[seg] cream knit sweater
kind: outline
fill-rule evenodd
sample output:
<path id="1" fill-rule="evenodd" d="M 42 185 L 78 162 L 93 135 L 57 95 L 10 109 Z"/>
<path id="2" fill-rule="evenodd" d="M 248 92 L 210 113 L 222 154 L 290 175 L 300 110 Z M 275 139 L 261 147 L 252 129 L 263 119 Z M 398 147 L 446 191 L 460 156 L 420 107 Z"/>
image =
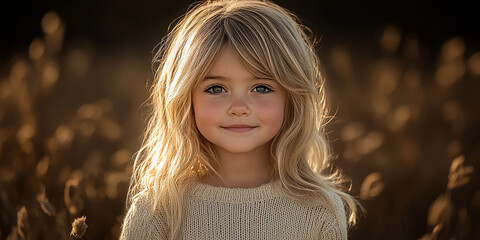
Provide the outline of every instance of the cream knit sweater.
<path id="1" fill-rule="evenodd" d="M 344 207 L 339 197 L 335 195 L 336 206 L 333 211 L 325 205 L 324 206 L 310 207 L 288 198 L 275 189 L 272 182 L 253 188 L 229 188 L 217 187 L 197 182 L 185 190 L 184 210 L 186 214 L 182 224 L 181 239 L 196 239 L 201 240 L 222 239 L 270 239 L 274 240 L 319 239 L 347 239 L 347 228 Z M 129 239 L 166 239 L 166 227 L 161 214 L 152 211 L 150 205 L 145 199 L 141 197 L 133 202 L 125 218 L 120 239 L 124 240 Z"/>

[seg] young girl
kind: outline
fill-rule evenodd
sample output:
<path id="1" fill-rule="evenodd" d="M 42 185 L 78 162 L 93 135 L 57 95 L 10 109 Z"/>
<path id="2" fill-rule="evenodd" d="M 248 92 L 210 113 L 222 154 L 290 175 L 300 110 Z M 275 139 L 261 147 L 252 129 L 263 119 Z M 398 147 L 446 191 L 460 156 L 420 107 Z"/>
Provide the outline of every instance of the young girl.
<path id="1" fill-rule="evenodd" d="M 158 58 L 159 66 L 156 73 L 151 99 L 153 109 L 143 145 L 136 156 L 128 199 L 129 209 L 123 224 L 121 239 L 347 239 L 347 216 L 351 225 L 355 223 L 356 201 L 338 188 L 341 180 L 339 173 L 329 174 L 329 147 L 323 132 L 326 115 L 322 81 L 312 41 L 306 34 L 305 29 L 293 14 L 271 2 L 244 0 L 206 1 L 192 8 L 166 37 Z"/>

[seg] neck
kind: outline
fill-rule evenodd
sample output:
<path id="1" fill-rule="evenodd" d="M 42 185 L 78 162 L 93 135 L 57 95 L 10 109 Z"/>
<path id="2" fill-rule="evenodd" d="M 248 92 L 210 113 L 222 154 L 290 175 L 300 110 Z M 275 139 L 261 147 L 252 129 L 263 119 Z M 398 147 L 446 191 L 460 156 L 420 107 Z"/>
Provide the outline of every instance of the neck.
<path id="1" fill-rule="evenodd" d="M 265 144 L 265 145 L 247 153 L 234 153 L 228 152 L 222 149 L 216 149 L 219 157 L 220 166 L 216 169 L 221 178 L 216 175 L 207 175 L 200 181 L 215 186 L 234 188 L 248 188 L 257 187 L 271 181 L 271 167 L 269 156 L 269 144 Z"/>

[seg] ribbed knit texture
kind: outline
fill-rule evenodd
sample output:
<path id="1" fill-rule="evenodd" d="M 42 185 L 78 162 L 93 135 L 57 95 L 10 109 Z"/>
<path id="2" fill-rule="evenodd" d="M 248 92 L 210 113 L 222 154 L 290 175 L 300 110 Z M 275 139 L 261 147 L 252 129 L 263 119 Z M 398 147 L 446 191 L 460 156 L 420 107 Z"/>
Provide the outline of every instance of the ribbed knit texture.
<path id="1" fill-rule="evenodd" d="M 341 199 L 334 195 L 336 205 L 334 211 L 326 205 L 313 207 L 302 204 L 286 197 L 274 188 L 273 182 L 254 188 L 231 188 L 217 187 L 197 182 L 190 187 L 186 189 L 184 203 L 185 218 L 183 219 L 181 239 L 196 239 L 200 240 L 223 239 L 270 239 L 274 240 L 317 239 L 347 239 L 347 228 L 345 212 Z M 149 203 L 142 197 L 133 202 L 125 218 L 120 239 L 166 239 L 166 226 L 160 213 L 152 211 Z"/>

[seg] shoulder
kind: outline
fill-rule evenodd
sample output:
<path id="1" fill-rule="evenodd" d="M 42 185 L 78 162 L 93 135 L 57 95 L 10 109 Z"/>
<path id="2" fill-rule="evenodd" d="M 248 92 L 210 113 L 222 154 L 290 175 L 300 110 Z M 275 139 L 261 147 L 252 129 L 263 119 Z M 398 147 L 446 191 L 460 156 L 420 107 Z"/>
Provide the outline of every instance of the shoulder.
<path id="1" fill-rule="evenodd" d="M 332 240 L 347 239 L 347 219 L 343 201 L 339 195 L 334 192 L 327 192 L 326 195 L 316 196 L 308 202 L 302 201 L 285 196 L 278 199 L 285 204 L 282 209 L 288 217 L 288 219 L 298 222 L 302 222 L 311 227 L 312 235 L 315 239 Z"/>
<path id="2" fill-rule="evenodd" d="M 158 211 L 154 211 L 150 202 L 145 195 L 141 195 L 133 201 L 127 212 L 122 225 L 121 240 L 134 239 L 162 239 L 165 233 L 165 222 L 161 215 Z"/>
<path id="3" fill-rule="evenodd" d="M 317 209 L 322 212 L 321 216 L 318 220 L 317 227 L 321 239 L 347 239 L 347 221 L 344 204 L 342 200 L 338 195 L 334 193 L 330 193 L 329 196 L 331 200 L 330 204 L 325 203 L 317 207 Z"/>

